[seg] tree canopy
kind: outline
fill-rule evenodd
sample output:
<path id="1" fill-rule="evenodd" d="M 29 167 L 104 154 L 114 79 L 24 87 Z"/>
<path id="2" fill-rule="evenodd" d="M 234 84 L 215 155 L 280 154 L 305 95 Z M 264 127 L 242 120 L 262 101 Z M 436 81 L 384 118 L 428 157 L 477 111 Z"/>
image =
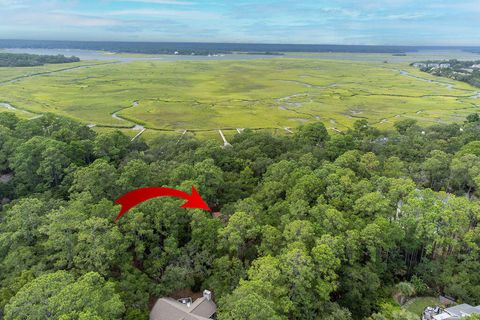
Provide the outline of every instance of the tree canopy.
<path id="1" fill-rule="evenodd" d="M 0 113 L 0 315 L 5 319 L 148 319 L 149 307 L 157 297 L 176 295 L 186 289 L 196 292 L 210 288 L 218 305 L 218 319 L 413 319 L 412 315 L 399 307 L 391 298 L 397 294 L 406 299 L 415 294 L 445 294 L 473 305 L 480 305 L 480 168 L 479 162 L 480 121 L 472 115 L 462 124 L 439 124 L 425 128 L 414 121 L 401 121 L 391 130 L 378 130 L 361 120 L 345 133 L 330 134 L 321 123 L 305 125 L 294 134 L 281 136 L 247 130 L 231 139 L 232 148 L 222 148 L 217 141 L 203 141 L 188 133 L 181 139 L 164 136 L 148 141 L 132 141 L 119 131 L 98 133 L 76 122 L 52 115 L 24 121 L 10 113 Z M 182 201 L 172 198 L 158 198 L 142 203 L 113 224 L 119 208 L 113 202 L 126 192 L 143 186 L 166 186 L 189 192 L 193 184 L 215 213 L 180 208 Z"/>
<path id="2" fill-rule="evenodd" d="M 30 54 L 4 53 L 0 53 L 0 67 L 21 67 L 40 66 L 46 64 L 58 64 L 67 63 L 78 62 L 81 60 L 77 57 L 66 57 L 63 55 L 42 55 Z"/>

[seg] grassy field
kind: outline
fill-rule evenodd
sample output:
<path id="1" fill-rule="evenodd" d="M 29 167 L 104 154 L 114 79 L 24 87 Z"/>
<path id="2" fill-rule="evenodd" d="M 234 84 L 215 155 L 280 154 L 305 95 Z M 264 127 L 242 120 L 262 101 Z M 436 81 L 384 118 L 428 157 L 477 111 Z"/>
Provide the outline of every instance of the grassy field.
<path id="1" fill-rule="evenodd" d="M 440 303 L 439 299 L 435 297 L 418 297 L 411 300 L 404 306 L 406 310 L 407 310 L 420 316 L 422 315 L 424 309 L 429 306 L 432 307 L 438 306 Z"/>
<path id="2" fill-rule="evenodd" d="M 193 131 L 200 136 L 209 136 L 217 129 L 226 130 L 226 135 L 234 135 L 236 128 L 273 129 L 295 128 L 303 123 L 322 120 L 331 130 L 344 130 L 352 126 L 355 120 L 364 119 L 381 128 L 390 127 L 394 121 L 404 118 L 413 118 L 424 123 L 462 121 L 465 116 L 479 109 L 480 99 L 471 98 L 479 89 L 460 82 L 432 76 L 409 67 L 407 63 L 394 63 L 277 58 L 246 61 L 182 61 L 175 62 L 147 61 L 123 63 L 93 62 L 26 68 L 0 68 L 0 102 L 6 102 L 17 108 L 40 114 L 49 111 L 100 127 L 110 126 L 127 128 L 139 123 L 149 130 L 179 132 L 186 130 Z"/>

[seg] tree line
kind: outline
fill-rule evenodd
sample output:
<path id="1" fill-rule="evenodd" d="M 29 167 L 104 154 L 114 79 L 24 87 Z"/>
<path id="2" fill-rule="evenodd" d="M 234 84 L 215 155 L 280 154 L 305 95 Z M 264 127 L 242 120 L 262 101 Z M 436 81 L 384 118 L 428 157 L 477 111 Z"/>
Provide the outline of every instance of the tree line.
<path id="1" fill-rule="evenodd" d="M 31 120 L 21 120 L 11 113 L 0 113 L 0 174 L 14 176 L 9 182 L 0 182 L 0 200 L 3 204 L 0 214 L 0 316 L 6 319 L 148 319 L 149 307 L 156 298 L 172 295 L 182 289 L 211 289 L 218 303 L 218 320 L 257 319 L 316 319 L 339 320 L 361 319 L 380 320 L 419 318 L 399 307 L 394 295 L 445 294 L 474 305 L 480 304 L 480 202 L 480 117 L 473 113 L 462 124 L 440 124 L 424 127 L 410 119 L 397 122 L 392 130 L 380 131 L 361 119 L 348 132 L 330 135 L 322 123 L 303 125 L 293 135 L 281 136 L 247 130 L 231 139 L 232 147 L 222 148 L 217 141 L 201 141 L 192 136 L 175 137 L 161 136 L 151 141 L 133 140 L 118 131 L 97 133 L 79 123 L 52 114 Z M 166 186 L 189 191 L 194 184 L 210 207 L 220 213 L 213 216 L 204 211 L 181 209 L 179 199 L 161 198 L 144 202 L 113 224 L 119 208 L 112 203 L 125 192 L 145 186 Z"/>
<path id="2" fill-rule="evenodd" d="M 461 61 L 454 59 L 446 61 L 429 61 L 425 62 L 426 66 L 421 68 L 422 71 L 427 72 L 436 76 L 440 76 L 449 78 L 460 81 L 465 82 L 473 86 L 480 87 L 480 60 L 472 61 Z M 449 64 L 448 68 L 427 67 L 430 63 L 439 64 Z"/>
<path id="3" fill-rule="evenodd" d="M 0 67 L 22 67 L 41 66 L 47 64 L 58 64 L 78 62 L 81 60 L 77 57 L 73 56 L 69 57 L 65 57 L 64 55 L 44 55 L 28 54 L 6 53 L 0 53 Z"/>

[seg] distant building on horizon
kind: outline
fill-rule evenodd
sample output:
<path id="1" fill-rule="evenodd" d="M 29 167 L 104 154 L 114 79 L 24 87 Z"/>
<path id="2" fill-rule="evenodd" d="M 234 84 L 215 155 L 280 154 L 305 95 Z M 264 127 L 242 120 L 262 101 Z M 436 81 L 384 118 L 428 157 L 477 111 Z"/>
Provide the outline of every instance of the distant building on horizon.
<path id="1" fill-rule="evenodd" d="M 412 66 L 418 68 L 438 68 L 443 69 L 450 68 L 452 64 L 448 63 L 433 63 L 415 62 L 417 63 L 413 63 Z"/>
<path id="2" fill-rule="evenodd" d="M 427 66 L 427 64 L 426 63 L 422 63 L 418 62 L 420 63 L 414 63 L 413 66 L 417 68 L 426 68 Z"/>

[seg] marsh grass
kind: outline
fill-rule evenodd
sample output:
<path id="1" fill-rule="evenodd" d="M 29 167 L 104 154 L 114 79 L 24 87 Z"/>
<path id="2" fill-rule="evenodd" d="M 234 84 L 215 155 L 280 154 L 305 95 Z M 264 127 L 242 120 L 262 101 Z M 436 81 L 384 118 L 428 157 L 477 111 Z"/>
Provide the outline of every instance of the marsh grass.
<path id="1" fill-rule="evenodd" d="M 272 129 L 288 127 L 293 128 L 312 121 L 323 121 L 327 127 L 346 131 L 357 119 L 366 119 L 372 124 L 381 128 L 389 128 L 397 119 L 412 118 L 424 123 L 461 121 L 464 116 L 477 110 L 480 99 L 469 99 L 478 90 L 464 83 L 432 76 L 411 68 L 406 64 L 386 64 L 375 62 L 341 61 L 285 58 L 244 61 L 186 61 L 178 62 L 149 61 L 108 64 L 84 62 L 75 65 L 91 65 L 87 68 L 80 68 L 63 71 L 57 66 L 47 66 L 31 68 L 0 68 L 0 101 L 8 101 L 18 107 L 37 113 L 51 112 L 77 119 L 87 124 L 94 123 L 98 126 L 110 126 L 127 127 L 139 123 L 151 129 L 167 130 L 213 130 L 208 135 L 197 132 L 198 136 L 215 137 L 217 129 L 225 129 L 227 135 L 236 133 L 236 128 Z M 5 81 L 29 74 L 38 74 L 10 83 Z M 145 136 L 155 135 L 151 130 L 147 130 Z M 120 119 L 111 116 L 115 112 Z M 408 75 L 400 74 L 403 69 Z"/>

